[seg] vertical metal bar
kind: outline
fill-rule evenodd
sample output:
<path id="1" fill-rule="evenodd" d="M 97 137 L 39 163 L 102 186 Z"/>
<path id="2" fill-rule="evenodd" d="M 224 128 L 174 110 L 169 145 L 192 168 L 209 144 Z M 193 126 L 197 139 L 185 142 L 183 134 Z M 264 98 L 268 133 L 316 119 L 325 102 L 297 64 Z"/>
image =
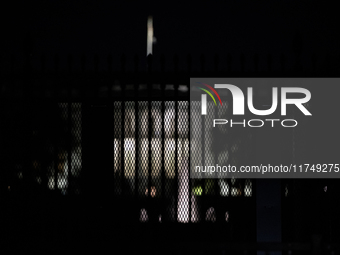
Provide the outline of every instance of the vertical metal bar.
<path id="1" fill-rule="evenodd" d="M 138 80 L 139 79 L 135 78 L 134 90 L 135 102 L 135 131 L 136 129 L 135 136 L 135 184 L 134 196 L 137 201 L 138 197 L 138 185 L 139 167 L 138 161 L 139 159 L 139 131 L 138 133 L 139 127 L 139 110 L 138 93 L 139 85 Z M 138 67 L 138 56 L 136 55 L 134 60 L 135 64 L 135 68 L 134 73 L 135 71 L 135 77 L 137 77 Z"/>
<path id="2" fill-rule="evenodd" d="M 121 104 L 121 147 L 121 175 L 120 179 L 121 178 L 122 196 L 125 195 L 126 190 L 125 189 L 125 152 L 124 154 L 125 144 L 125 87 L 122 83 L 121 88 L 121 92 L 122 94 L 121 99 L 122 97 Z"/>
<path id="3" fill-rule="evenodd" d="M 161 84 L 162 96 L 161 114 L 162 124 L 162 131 L 161 129 L 162 136 L 161 147 L 162 145 L 161 152 L 161 166 L 162 164 L 161 178 L 162 184 L 161 182 L 162 192 L 162 198 L 164 203 L 165 201 L 165 159 L 165 117 L 165 84 Z"/>
<path id="4" fill-rule="evenodd" d="M 71 131 L 72 125 L 71 105 L 71 82 L 69 80 L 68 87 L 68 92 L 67 117 L 67 125 L 68 123 L 67 132 L 68 135 L 67 140 L 67 149 L 68 163 L 67 184 L 66 188 L 68 192 L 66 193 L 72 192 L 70 189 L 70 185 L 72 181 L 71 176 L 71 162 L 72 142 L 72 129 Z M 69 63 L 70 75 L 73 75 L 71 74 L 72 62 L 72 58 L 70 54 L 69 57 L 68 61 Z"/>
<path id="5" fill-rule="evenodd" d="M 218 177 L 218 173 L 216 170 L 215 174 L 215 178 L 213 184 L 214 182 L 214 193 L 215 197 L 218 197 L 219 195 L 219 188 L 218 183 L 219 179 Z M 214 117 L 215 119 L 217 115 L 218 117 L 217 109 L 216 107 L 212 108 L 214 109 Z M 217 164 L 218 162 L 218 156 L 216 155 L 214 155 L 214 162 L 215 160 L 214 164 Z"/>
<path id="6" fill-rule="evenodd" d="M 81 108 L 81 158 L 82 166 L 81 171 L 82 171 L 81 175 L 82 175 L 81 179 L 80 186 L 81 193 L 86 194 L 87 190 L 86 191 L 87 185 L 87 172 L 88 166 L 86 154 L 86 149 L 87 145 L 86 143 L 87 139 L 86 134 L 87 136 L 87 130 L 88 124 L 87 126 L 88 108 L 88 103 L 85 99 L 87 95 L 86 92 L 86 88 L 87 86 L 85 82 L 85 86 L 81 86 L 80 88 L 81 92 L 81 103 L 82 101 Z M 85 56 L 84 53 L 81 57 L 81 76 L 85 78 Z M 81 81 L 83 84 L 85 79 L 81 79 Z"/>
<path id="7" fill-rule="evenodd" d="M 191 171 L 191 165 L 190 152 L 191 150 L 190 145 L 191 147 L 190 138 L 190 119 L 191 111 L 190 106 L 191 108 L 190 99 L 190 84 L 189 82 L 188 89 L 188 94 L 187 98 L 188 104 L 188 131 L 186 139 L 188 139 L 188 173 L 189 177 L 188 182 L 189 193 L 188 191 L 189 197 L 189 209 L 189 224 L 191 223 L 192 215 L 192 182 L 190 177 Z M 192 55 L 188 54 L 187 59 L 187 71 L 189 75 L 190 77 L 191 75 L 191 56 Z"/>
<path id="8" fill-rule="evenodd" d="M 206 115 L 201 115 L 201 153 L 202 165 L 203 169 L 205 166 L 205 152 L 204 148 L 205 140 L 205 119 Z M 206 185 L 205 175 L 200 182 L 202 186 L 201 203 L 200 208 L 202 209 L 204 208 L 205 192 L 205 183 Z M 201 216 L 200 214 L 198 218 L 201 220 L 202 214 Z M 203 172 L 202 176 L 204 174 Z M 201 209 L 200 211 L 202 211 Z"/>
<path id="9" fill-rule="evenodd" d="M 175 190 L 176 197 L 175 198 L 176 204 L 175 202 L 176 207 L 175 211 L 176 221 L 178 221 L 178 194 L 179 196 L 178 189 L 179 188 L 178 181 L 179 176 L 178 171 L 179 173 L 178 164 L 178 103 L 177 98 L 176 96 L 175 103 L 175 181 L 176 179 L 175 185 L 176 189 Z"/>
<path id="10" fill-rule="evenodd" d="M 151 179 L 152 163 L 152 159 L 151 155 L 152 151 L 151 149 L 152 143 L 152 118 L 151 114 L 152 106 L 151 107 L 152 99 L 151 101 L 152 93 L 152 83 L 151 79 L 152 71 L 152 57 L 151 53 L 148 57 L 147 62 L 148 60 L 148 85 L 147 83 L 148 89 L 148 138 L 149 142 L 148 153 L 148 166 L 149 164 L 148 173 L 148 198 L 150 198 L 151 188 Z"/>
<path id="11" fill-rule="evenodd" d="M 34 105 L 33 101 L 31 97 L 33 97 L 33 93 L 31 92 L 30 94 L 30 90 L 33 90 L 32 82 L 31 67 L 30 62 L 31 64 L 31 58 L 29 53 L 30 49 L 28 47 L 25 55 L 26 59 L 24 74 L 25 72 L 25 77 L 23 77 L 23 97 L 25 98 L 26 104 L 29 108 L 29 114 L 28 125 L 30 130 L 32 130 L 33 125 L 32 125 L 33 105 Z M 31 177 L 34 172 L 33 161 L 33 157 L 32 159 L 33 154 L 32 150 L 36 148 L 33 147 L 33 137 L 29 137 L 28 142 L 28 146 L 29 150 L 27 154 L 28 160 L 28 170 Z M 28 36 L 26 43 L 30 45 L 30 41 Z M 35 175 L 34 178 L 36 177 Z"/>
<path id="12" fill-rule="evenodd" d="M 165 173 L 165 83 L 163 79 L 161 82 L 161 96 L 162 100 L 161 105 L 161 132 L 161 187 L 162 193 L 161 195 L 164 205 L 166 200 L 165 195 L 165 178 L 166 180 Z M 164 75 L 164 61 L 165 63 L 164 55 L 162 55 L 161 62 L 161 71 Z M 165 209 L 163 213 L 164 215 L 165 211 Z M 163 218 L 165 218 L 163 214 Z M 161 76 L 164 77 L 164 76 L 165 75 Z"/>
<path id="13" fill-rule="evenodd" d="M 115 112 L 113 96 L 112 88 L 112 84 L 113 83 L 109 82 L 107 87 L 108 91 L 108 103 L 109 123 L 110 127 L 109 132 L 109 136 L 111 144 L 111 151 L 110 156 L 114 158 L 111 161 L 111 171 L 113 171 L 112 179 L 113 179 L 112 183 L 113 183 L 112 189 L 109 189 L 112 195 L 112 198 L 115 199 L 115 185 L 117 184 L 115 178 L 114 170 L 115 164 L 115 150 L 114 146 L 115 130 L 115 123 L 114 125 L 115 117 Z M 111 79 L 112 71 L 112 56 L 113 55 L 109 54 L 107 59 L 108 63 L 108 73 L 109 81 L 113 80 Z"/>
<path id="14" fill-rule="evenodd" d="M 54 174 L 54 187 L 56 193 L 57 191 L 58 185 L 58 167 L 59 163 L 58 152 L 59 152 L 58 139 L 55 139 L 54 143 L 55 147 L 54 152 Z M 58 95 L 58 89 L 59 81 L 58 73 L 59 63 L 59 58 L 57 54 L 55 56 L 55 68 L 56 82 L 54 90 L 55 102 L 53 103 L 56 103 L 58 108 L 58 99 L 57 101 Z"/>
<path id="15" fill-rule="evenodd" d="M 152 120 L 151 111 L 152 107 L 151 105 L 152 101 L 150 99 L 151 95 L 149 95 L 148 106 L 148 138 L 149 142 L 148 153 L 148 166 L 149 164 L 148 173 L 148 197 L 150 197 L 151 191 L 151 180 L 152 162 L 152 154 L 151 156 L 152 151 L 151 146 L 152 148 Z M 150 89 L 149 91 L 151 91 Z"/>
<path id="16" fill-rule="evenodd" d="M 54 143 L 54 162 L 55 160 L 54 165 L 54 190 L 57 191 L 58 175 L 58 170 L 59 160 L 58 155 L 59 149 L 58 142 L 58 138 L 55 138 Z"/>
<path id="17" fill-rule="evenodd" d="M 72 192 L 70 189 L 70 185 L 72 181 L 71 172 L 71 161 L 72 143 L 72 129 L 71 131 L 72 124 L 71 105 L 70 95 L 69 94 L 68 107 L 68 112 L 67 117 L 68 115 L 68 126 L 67 130 L 68 130 L 67 134 L 68 134 L 67 144 L 68 168 L 68 177 L 67 175 L 68 182 L 67 187 L 66 187 L 68 191 L 67 193 Z"/>
<path id="18" fill-rule="evenodd" d="M 179 173 L 178 164 L 178 82 L 176 78 L 174 86 L 175 98 L 175 179 L 175 221 L 178 222 L 178 198 L 179 194 L 178 190 L 179 186 L 178 184 L 179 180 L 178 179 L 179 176 L 178 171 Z M 178 58 L 176 54 L 174 59 L 175 69 L 175 75 L 177 74 L 178 64 Z"/>
<path id="19" fill-rule="evenodd" d="M 191 117 L 191 110 L 190 91 L 190 83 L 188 86 L 189 95 L 188 102 L 188 160 L 189 182 L 189 223 L 191 223 L 192 215 L 192 181 L 190 177 L 191 171 L 191 159 L 190 155 L 191 149 L 191 144 L 190 137 L 191 127 L 190 123 Z"/>
<path id="20" fill-rule="evenodd" d="M 186 138 L 183 130 L 183 131 L 180 138 L 181 144 L 181 157 L 180 166 L 182 170 L 183 171 L 185 171 L 187 162 L 185 156 L 186 153 L 185 148 L 185 144 Z M 189 177 L 188 180 L 185 172 L 183 172 L 182 171 L 181 175 L 183 179 L 181 185 L 183 185 L 185 187 L 189 188 Z M 183 101 L 179 110 L 182 116 L 181 122 L 182 130 L 183 128 L 184 123 L 184 119 L 183 119 L 185 115 L 184 111 L 185 109 L 185 105 Z M 187 201 L 189 207 L 190 201 L 190 194 L 188 194 Z M 188 207 L 184 210 L 188 210 L 187 213 L 189 213 L 189 209 Z M 183 188 L 182 192 L 186 192 L 185 188 Z M 186 185 L 185 181 L 188 181 L 187 185 Z M 189 216 L 189 223 L 190 221 L 190 213 Z"/>

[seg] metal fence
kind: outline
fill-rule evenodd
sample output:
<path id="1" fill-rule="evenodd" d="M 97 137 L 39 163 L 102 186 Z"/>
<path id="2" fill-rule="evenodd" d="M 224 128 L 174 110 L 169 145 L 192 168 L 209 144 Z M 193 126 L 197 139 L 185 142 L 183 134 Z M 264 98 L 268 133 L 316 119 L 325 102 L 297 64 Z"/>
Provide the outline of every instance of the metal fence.
<path id="1" fill-rule="evenodd" d="M 99 58 L 95 58 L 93 71 L 84 70 L 85 57 L 81 59 L 82 70 L 73 70 L 72 56 L 67 57 L 67 70 L 60 71 L 58 56 L 55 57 L 53 71 L 46 71 L 43 57 L 41 61 L 41 70 L 33 69 L 29 61 L 19 69 L 13 64 L 9 71 L 2 71 L 0 94 L 1 102 L 0 119 L 2 175 L 0 179 L 2 201 L 11 207 L 9 198 L 25 196 L 30 192 L 35 196 L 46 196 L 46 201 L 69 201 L 57 208 L 50 206 L 48 210 L 59 213 L 66 219 L 82 219 L 83 214 L 71 204 L 81 200 L 91 204 L 84 208 L 94 212 L 102 227 L 109 223 L 117 225 L 124 223 L 151 224 L 184 223 L 201 223 L 206 225 L 198 230 L 203 235 L 212 230 L 216 234 L 205 239 L 209 241 L 256 242 L 256 197 L 254 180 L 191 180 L 189 176 L 190 156 L 190 106 L 188 85 L 190 76 L 243 77 L 338 76 L 338 62 L 336 58 L 319 66 L 314 56 L 309 67 L 305 69 L 298 58 L 287 68 L 284 55 L 279 57 L 280 69 L 272 70 L 272 56 L 266 56 L 267 70 L 258 71 L 259 58 L 255 56 L 252 68 L 246 71 L 244 55 L 240 57 L 240 66 L 233 70 L 231 56 L 226 57 L 227 66 L 220 66 L 218 55 L 213 59 L 214 67 L 207 71 L 204 55 L 200 59 L 202 68 L 198 71 L 191 70 L 192 57 L 188 56 L 186 70 L 179 70 L 179 57 L 174 58 L 172 71 L 165 71 L 165 58 L 161 57 L 156 69 L 153 56 L 147 57 L 147 70 L 140 70 L 138 58 L 134 58 L 133 71 L 126 71 L 126 57 L 121 57 L 121 71 L 112 71 L 112 58 L 108 57 L 106 71 L 98 71 Z M 190 230 L 167 227 L 174 232 L 180 230 L 176 240 L 198 241 L 194 235 L 195 227 L 191 224 Z M 240 154 L 235 153 L 231 160 L 240 160 L 245 152 L 241 141 L 233 147 L 241 146 Z M 143 232 L 134 232 L 133 237 L 143 239 Z M 158 241 L 159 237 L 155 233 L 152 237 Z M 237 133 L 232 139 L 237 140 Z M 87 221 L 87 225 L 95 224 Z M 37 208 L 43 208 L 37 203 Z M 154 231 L 159 234 L 165 232 Z"/>

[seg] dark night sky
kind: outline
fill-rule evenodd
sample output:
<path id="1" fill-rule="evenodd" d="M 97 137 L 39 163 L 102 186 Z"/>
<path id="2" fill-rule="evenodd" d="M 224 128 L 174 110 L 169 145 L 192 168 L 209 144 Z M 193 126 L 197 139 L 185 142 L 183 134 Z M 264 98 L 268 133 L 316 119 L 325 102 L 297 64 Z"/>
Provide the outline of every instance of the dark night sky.
<path id="1" fill-rule="evenodd" d="M 23 45 L 25 34 L 30 31 L 33 45 L 28 49 L 33 55 L 33 60 L 39 57 L 42 52 L 46 53 L 48 58 L 56 53 L 66 54 L 71 53 L 77 58 L 84 52 L 90 59 L 95 54 L 106 58 L 108 53 L 112 53 L 115 57 L 125 53 L 131 58 L 136 52 L 141 56 L 146 55 L 146 23 L 148 14 L 152 14 L 154 18 L 154 35 L 158 39 L 153 51 L 156 57 L 163 53 L 171 58 L 175 52 L 184 57 L 189 53 L 194 56 L 194 63 L 198 62 L 199 56 L 203 52 L 208 58 L 208 67 L 214 53 L 219 53 L 223 56 L 230 52 L 237 58 L 241 52 L 245 54 L 246 58 L 251 58 L 256 53 L 265 56 L 270 52 L 275 57 L 282 53 L 292 54 L 292 44 L 294 35 L 298 29 L 302 36 L 303 54 L 308 62 L 311 52 L 316 52 L 320 55 L 339 53 L 338 46 L 340 42 L 337 19 L 337 8 L 311 0 L 295 1 L 290 0 L 260 1 L 194 1 L 182 2 L 178 5 L 171 1 L 83 1 L 71 0 L 67 1 L 35 1 L 21 5 L 13 2 L 10 7 L 2 8 L 2 15 L 4 19 L 2 32 L 5 36 L 5 54 L 13 52 L 19 55 L 23 52 Z M 260 68 L 265 65 L 260 63 Z M 104 64 L 99 68 L 105 68 Z"/>

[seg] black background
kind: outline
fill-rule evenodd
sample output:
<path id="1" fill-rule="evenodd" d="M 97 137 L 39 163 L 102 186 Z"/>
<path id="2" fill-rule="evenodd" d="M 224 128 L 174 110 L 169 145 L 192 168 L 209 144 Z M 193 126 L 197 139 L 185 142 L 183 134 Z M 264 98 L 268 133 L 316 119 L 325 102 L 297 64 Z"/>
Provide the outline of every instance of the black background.
<path id="1" fill-rule="evenodd" d="M 81 69 L 80 57 L 83 53 L 91 59 L 97 54 L 99 58 L 99 69 L 104 71 L 107 67 L 106 57 L 110 53 L 117 61 L 113 61 L 115 69 L 119 67 L 119 58 L 124 53 L 128 58 L 128 68 L 133 69 L 132 60 L 133 54 L 138 54 L 143 68 L 145 69 L 147 21 L 148 15 L 152 15 L 154 22 L 154 35 L 157 39 L 154 49 L 154 55 L 157 59 L 163 54 L 171 60 L 176 53 L 180 56 L 180 68 L 185 69 L 186 64 L 184 60 L 188 53 L 193 55 L 193 68 L 199 70 L 201 53 L 207 57 L 207 69 L 213 69 L 213 55 L 218 54 L 221 58 L 221 66 L 226 64 L 225 55 L 232 54 L 234 61 L 234 69 L 239 68 L 239 54 L 245 55 L 245 69 L 253 69 L 253 56 L 259 54 L 259 70 L 268 69 L 266 58 L 269 53 L 273 56 L 272 69 L 280 69 L 279 55 L 285 54 L 288 66 L 294 66 L 296 54 L 300 56 L 303 66 L 310 67 L 312 54 L 316 53 L 319 65 L 327 65 L 327 57 L 338 57 L 340 40 L 338 23 L 338 11 L 335 5 L 319 1 L 280 1 L 190 1 L 184 2 L 162 1 L 32 1 L 3 3 L 1 14 L 2 69 L 6 71 L 10 67 L 11 56 L 15 55 L 20 67 L 23 66 L 27 55 L 31 56 L 33 69 L 40 69 L 40 57 L 43 52 L 47 56 L 46 68 L 53 70 L 53 55 L 60 54 L 60 69 L 67 69 L 67 54 L 74 55 L 74 69 Z M 326 148 L 320 158 L 324 161 L 337 158 L 337 127 L 333 125 L 326 128 L 321 121 L 327 122 L 326 115 L 320 114 L 314 130 L 318 129 L 320 133 L 314 133 L 309 130 L 304 134 L 300 134 L 300 138 L 308 144 L 303 147 L 312 151 L 314 146 Z M 303 212 L 312 213 L 307 215 L 307 224 L 300 226 L 306 226 L 316 218 L 320 216 L 319 228 L 326 226 L 327 218 L 324 205 L 325 201 L 322 191 L 325 181 L 315 182 L 315 187 L 312 182 L 304 183 L 301 194 L 305 194 L 304 205 L 296 204 L 290 208 L 303 207 Z M 87 209 L 73 204 L 74 212 L 63 212 L 61 208 L 50 207 L 62 216 L 53 221 L 56 227 L 61 224 L 68 227 L 55 234 L 58 238 L 53 239 L 51 232 L 46 239 L 51 240 L 63 240 L 64 231 L 77 235 L 79 229 L 84 229 L 90 221 L 93 227 L 99 222 L 106 224 L 100 212 L 95 212 L 96 218 L 87 213 L 78 225 L 72 225 L 71 215 L 75 216 Z M 17 235 L 27 240 L 27 234 L 37 226 L 36 233 L 46 233 L 54 227 L 37 224 L 28 218 L 21 218 L 16 229 L 7 240 L 16 240 Z M 98 249 L 94 243 L 84 244 L 83 240 L 95 240 L 96 234 L 93 228 L 74 239 L 78 243 L 73 243 L 72 237 L 68 237 L 63 247 L 91 247 Z M 338 94 L 336 88 L 331 95 L 331 101 L 320 87 L 320 94 L 328 108 L 333 108 L 332 100 L 337 100 Z M 14 221 L 19 219 L 11 216 L 18 212 L 8 212 L 7 216 L 2 219 L 11 226 L 12 222 L 7 221 L 8 217 Z M 37 222 L 47 216 L 43 211 L 31 213 L 38 215 Z M 336 119 L 338 106 L 334 105 L 331 116 Z M 26 226 L 26 235 L 22 234 L 21 222 Z M 55 241 L 51 243 L 57 253 L 59 248 Z M 93 68 L 92 61 L 87 61 L 87 69 Z M 166 65 L 166 69 L 172 69 L 172 64 L 170 60 Z M 305 154 L 302 148 L 298 153 L 302 159 Z M 129 233 L 125 226 L 121 228 L 121 233 Z M 317 187 L 313 195 L 307 192 Z M 111 247 L 109 239 L 104 247 Z M 101 228 L 103 232 L 112 230 Z M 145 233 L 141 229 L 140 236 Z M 303 241 L 311 241 L 306 237 Z M 45 242 L 44 249 L 49 246 Z M 336 186 L 333 180 L 332 187 Z M 315 143 L 310 141 L 315 138 Z M 318 195 L 318 200 L 313 199 Z"/>

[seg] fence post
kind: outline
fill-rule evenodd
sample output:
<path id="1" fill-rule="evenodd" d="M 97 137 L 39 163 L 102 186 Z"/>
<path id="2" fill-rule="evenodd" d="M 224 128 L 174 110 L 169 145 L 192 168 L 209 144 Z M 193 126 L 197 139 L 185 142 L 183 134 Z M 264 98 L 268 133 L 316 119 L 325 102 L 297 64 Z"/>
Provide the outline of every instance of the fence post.
<path id="1" fill-rule="evenodd" d="M 165 123 L 165 80 L 161 78 L 161 85 L 160 83 L 161 89 L 161 99 L 162 97 L 161 104 L 161 121 L 162 119 L 161 126 L 161 135 L 162 133 L 161 140 L 161 191 L 161 195 L 162 203 L 163 203 L 161 211 L 162 217 L 164 219 L 168 218 L 166 216 L 165 218 L 166 212 L 166 202 L 165 189 L 166 185 L 165 184 L 166 180 L 165 171 Z M 165 77 L 165 58 L 164 54 L 162 54 L 161 59 L 161 77 Z"/>
<path id="2" fill-rule="evenodd" d="M 188 133 L 188 147 L 189 145 L 188 152 L 188 167 L 189 175 L 188 184 L 189 192 L 188 190 L 189 196 L 188 194 L 189 212 L 189 217 L 188 221 L 190 225 L 191 222 L 192 210 L 192 181 L 190 177 L 191 169 L 191 160 L 190 153 L 191 147 L 190 149 L 191 143 L 190 138 L 191 120 L 190 122 L 191 116 L 191 110 L 190 91 L 191 87 L 189 81 L 188 88 Z M 191 75 L 191 60 L 192 62 L 191 56 L 189 53 L 187 57 L 188 67 L 188 73 L 190 77 Z"/>
<path id="3" fill-rule="evenodd" d="M 59 145 L 57 140 L 54 140 L 54 190 L 57 195 L 58 187 L 58 171 L 59 159 L 58 155 L 59 151 Z M 59 79 L 59 55 L 57 54 L 55 54 L 54 59 L 55 75 L 56 81 L 54 89 L 55 102 L 53 103 L 58 103 L 57 97 L 58 98 Z"/>
<path id="4" fill-rule="evenodd" d="M 116 179 L 115 172 L 115 156 L 116 158 L 115 151 L 115 108 L 113 96 L 112 85 L 112 78 L 111 80 L 112 74 L 112 54 L 108 54 L 107 59 L 107 67 L 108 81 L 109 81 L 107 85 L 108 99 L 108 116 L 109 120 L 108 121 L 109 129 L 112 132 L 108 132 L 110 143 L 111 141 L 110 148 L 110 153 L 113 157 L 109 164 L 110 167 L 113 172 L 112 177 L 112 184 L 113 184 L 111 189 L 108 189 L 110 194 L 109 194 L 110 199 L 112 195 L 113 203 L 115 202 L 118 203 L 118 199 L 116 199 L 115 194 L 115 189 L 117 189 L 116 185 L 117 183 L 115 177 Z"/>
<path id="5" fill-rule="evenodd" d="M 175 222 L 177 223 L 179 220 L 178 215 L 179 217 L 178 212 L 179 188 L 179 182 L 178 178 L 179 174 L 178 161 L 178 81 L 176 80 L 174 84 L 175 102 L 175 178 L 174 176 L 175 182 Z M 178 72 L 178 67 L 179 59 L 177 54 L 175 54 L 174 59 L 174 66 L 175 76 Z"/>
<path id="6" fill-rule="evenodd" d="M 138 199 L 138 178 L 140 174 L 139 163 L 139 127 L 139 111 L 138 92 L 139 88 L 138 75 L 138 63 L 139 61 L 137 53 L 134 57 L 134 73 L 135 77 L 134 86 L 135 106 L 135 124 L 136 126 L 135 131 L 136 129 L 135 138 L 135 187 L 134 194 L 135 200 L 137 203 Z"/>
<path id="7" fill-rule="evenodd" d="M 147 78 L 148 108 L 148 140 L 149 144 L 148 149 L 148 166 L 149 164 L 148 173 L 147 197 L 148 201 L 150 199 L 151 189 L 151 181 L 152 161 L 152 156 L 151 158 L 152 152 L 152 104 L 152 68 L 153 58 L 152 54 L 147 55 L 148 80 Z M 150 211 L 149 214 L 150 216 Z"/>
<path id="8" fill-rule="evenodd" d="M 121 85 L 121 130 L 121 147 L 120 151 L 121 155 L 121 179 L 122 195 L 123 197 L 127 195 L 127 191 L 125 183 L 128 180 L 125 180 L 125 95 L 125 86 L 123 85 Z"/>
<path id="9" fill-rule="evenodd" d="M 72 172 L 72 168 L 71 170 L 72 165 L 71 163 L 72 157 L 71 159 L 72 147 L 72 129 L 71 131 L 72 125 L 72 119 L 71 106 L 72 102 L 71 98 L 73 79 L 71 78 L 72 79 L 68 81 L 67 93 L 68 97 L 67 110 L 67 126 L 68 124 L 67 131 L 68 136 L 67 139 L 67 152 L 68 174 L 67 178 L 68 182 L 68 186 L 66 187 L 69 192 L 66 193 L 70 194 L 74 191 L 72 189 L 73 187 L 72 182 L 73 184 Z M 72 55 L 69 54 L 68 59 L 69 70 L 69 74 L 72 78 L 72 66 L 73 62 Z"/>

